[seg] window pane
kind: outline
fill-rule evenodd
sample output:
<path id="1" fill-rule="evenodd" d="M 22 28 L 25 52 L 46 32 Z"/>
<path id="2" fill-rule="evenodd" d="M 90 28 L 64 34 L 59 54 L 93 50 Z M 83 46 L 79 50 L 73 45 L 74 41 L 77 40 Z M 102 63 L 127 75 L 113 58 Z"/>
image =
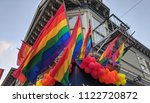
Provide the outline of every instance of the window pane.
<path id="1" fill-rule="evenodd" d="M 73 16 L 69 17 L 69 23 L 70 29 L 74 29 L 73 28 L 77 19 L 77 16 Z"/>
<path id="2" fill-rule="evenodd" d="M 103 37 L 97 33 L 95 31 L 94 35 L 95 43 L 97 44 L 99 41 L 100 43 L 100 39 L 101 41 Z"/>
<path id="3" fill-rule="evenodd" d="M 77 19 L 77 15 L 73 15 L 75 16 L 70 16 L 68 17 L 69 23 L 70 30 L 71 29 L 73 29 L 76 21 Z M 83 24 L 82 20 L 83 22 L 82 18 L 83 20 L 83 15 L 81 15 L 81 20 L 82 24 Z"/>

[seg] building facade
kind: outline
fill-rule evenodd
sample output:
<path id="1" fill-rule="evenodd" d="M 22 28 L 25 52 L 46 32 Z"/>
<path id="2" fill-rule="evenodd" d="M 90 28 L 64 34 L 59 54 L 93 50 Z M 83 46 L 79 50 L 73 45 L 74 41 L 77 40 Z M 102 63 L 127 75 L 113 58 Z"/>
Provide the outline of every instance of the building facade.
<path id="1" fill-rule="evenodd" d="M 133 33 L 129 33 L 129 29 L 130 29 L 126 24 L 117 17 L 114 14 L 110 15 L 110 10 L 103 2 L 103 0 L 64 0 L 66 7 L 67 15 L 70 29 L 72 32 L 79 10 L 81 14 L 82 26 L 83 37 L 85 37 L 88 27 L 89 20 L 91 21 L 92 31 L 93 29 L 92 37 L 93 49 L 91 52 L 95 57 L 99 57 L 101 54 L 105 49 L 108 43 L 119 34 L 123 34 L 119 40 L 117 42 L 116 47 L 118 47 L 121 42 L 126 40 L 128 37 L 128 41 L 125 46 L 126 51 L 122 60 L 119 67 L 120 72 L 121 72 L 127 75 L 127 85 L 150 85 L 150 50 L 134 38 L 130 36 Z M 46 24 L 48 21 L 55 13 L 63 1 L 61 0 L 42 0 L 38 7 L 31 24 L 25 37 L 24 40 L 31 45 L 33 45 L 37 37 L 40 33 L 40 32 Z"/>

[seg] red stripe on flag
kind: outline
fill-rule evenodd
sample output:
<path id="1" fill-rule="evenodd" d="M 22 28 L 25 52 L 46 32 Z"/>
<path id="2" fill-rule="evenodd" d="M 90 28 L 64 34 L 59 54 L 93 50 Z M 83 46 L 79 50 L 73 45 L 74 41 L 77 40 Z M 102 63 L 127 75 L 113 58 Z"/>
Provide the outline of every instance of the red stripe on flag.
<path id="1" fill-rule="evenodd" d="M 3 75 L 4 69 L 0 68 L 0 80 L 2 76 Z"/>

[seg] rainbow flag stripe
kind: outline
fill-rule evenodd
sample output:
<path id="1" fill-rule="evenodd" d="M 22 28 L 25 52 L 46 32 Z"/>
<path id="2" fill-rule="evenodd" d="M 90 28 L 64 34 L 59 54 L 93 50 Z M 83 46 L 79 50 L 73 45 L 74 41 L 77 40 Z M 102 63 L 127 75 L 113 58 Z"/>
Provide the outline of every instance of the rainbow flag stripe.
<path id="1" fill-rule="evenodd" d="M 112 58 L 113 66 L 117 65 L 120 61 L 123 56 L 125 44 L 123 42 L 121 46 L 120 44 L 120 46 L 113 55 Z"/>
<path id="2" fill-rule="evenodd" d="M 99 61 L 101 64 L 105 63 L 105 65 L 107 61 L 108 63 L 108 58 L 111 58 L 112 54 L 113 46 L 114 48 L 115 43 L 119 37 L 121 35 L 117 36 L 114 40 L 110 42 L 108 46 L 99 59 Z"/>
<path id="3" fill-rule="evenodd" d="M 64 85 L 68 85 L 69 81 L 69 70 L 72 58 L 73 53 L 74 51 L 77 38 L 77 37 L 81 32 L 81 26 L 80 15 L 79 15 L 75 25 L 74 28 L 74 29 L 72 33 L 71 37 L 67 46 L 63 52 L 62 57 L 61 57 L 51 73 L 51 76 L 55 78 L 54 79 L 58 81 L 59 82 L 60 82 Z"/>
<path id="4" fill-rule="evenodd" d="M 86 37 L 82 46 L 80 54 L 79 59 L 81 59 L 81 60 L 85 58 L 85 57 L 89 52 L 91 48 L 91 26 L 89 25 L 88 31 L 86 35 Z"/>
<path id="5" fill-rule="evenodd" d="M 81 31 L 78 35 L 76 42 L 75 48 L 73 54 L 72 61 L 76 61 L 75 60 L 79 54 L 80 52 L 81 47 L 83 42 L 82 35 Z M 81 28 L 81 27 L 80 26 L 80 28 Z"/>

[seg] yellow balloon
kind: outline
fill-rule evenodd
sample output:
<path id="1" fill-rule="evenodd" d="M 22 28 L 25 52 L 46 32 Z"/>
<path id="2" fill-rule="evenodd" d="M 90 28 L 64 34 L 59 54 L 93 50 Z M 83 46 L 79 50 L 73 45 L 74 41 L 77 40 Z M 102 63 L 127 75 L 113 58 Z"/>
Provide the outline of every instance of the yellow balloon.
<path id="1" fill-rule="evenodd" d="M 121 84 L 120 80 L 119 82 L 118 80 L 116 83 L 117 86 L 120 86 Z"/>
<path id="2" fill-rule="evenodd" d="M 36 82 L 36 86 L 42 86 L 42 84 L 41 79 Z"/>
<path id="3" fill-rule="evenodd" d="M 126 85 L 126 79 L 125 79 L 121 81 L 122 86 L 123 85 Z"/>
<path id="4" fill-rule="evenodd" d="M 122 80 L 126 78 L 126 75 L 121 73 L 118 74 L 118 75 L 121 81 Z"/>

